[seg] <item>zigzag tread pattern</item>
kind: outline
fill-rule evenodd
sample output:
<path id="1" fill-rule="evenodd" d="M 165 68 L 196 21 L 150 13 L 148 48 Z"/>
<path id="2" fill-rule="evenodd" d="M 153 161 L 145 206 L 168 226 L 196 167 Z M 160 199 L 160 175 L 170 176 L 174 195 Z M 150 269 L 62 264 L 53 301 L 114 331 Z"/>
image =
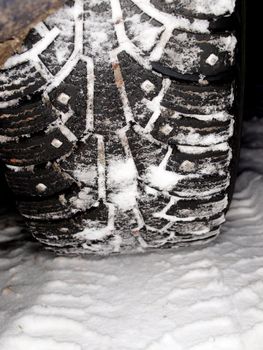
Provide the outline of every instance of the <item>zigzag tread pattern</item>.
<path id="1" fill-rule="evenodd" d="M 18 207 L 33 235 L 50 249 L 62 254 L 85 253 L 105 254 L 202 244 L 216 237 L 224 220 L 228 202 L 233 153 L 231 148 L 236 118 L 233 114 L 235 82 L 231 72 L 235 62 L 235 32 L 228 29 L 212 30 L 217 22 L 229 17 L 227 12 L 216 16 L 199 12 L 194 8 L 182 8 L 183 0 L 170 2 L 127 0 L 102 0 L 98 2 L 82 0 L 67 1 L 65 7 L 34 28 L 27 38 L 22 52 L 9 59 L 0 74 L 0 157 L 6 164 L 6 179 L 17 197 Z"/>

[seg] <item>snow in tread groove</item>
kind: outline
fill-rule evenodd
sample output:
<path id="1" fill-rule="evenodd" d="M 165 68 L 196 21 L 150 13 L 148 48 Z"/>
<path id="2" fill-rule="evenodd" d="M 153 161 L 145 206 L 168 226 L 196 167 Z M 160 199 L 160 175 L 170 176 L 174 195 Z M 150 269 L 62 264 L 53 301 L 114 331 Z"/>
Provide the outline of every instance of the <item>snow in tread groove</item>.
<path id="1" fill-rule="evenodd" d="M 262 145 L 263 127 L 262 120 L 246 123 L 245 143 L 241 155 L 241 169 L 246 170 L 238 179 L 233 201 L 223 229 L 224 234 L 211 245 L 194 249 L 184 249 L 151 253 L 144 255 L 130 255 L 106 258 L 57 257 L 44 251 L 38 243 L 28 241 L 28 237 L 21 231 L 14 218 L 1 218 L 0 289 L 1 293 L 0 304 L 0 350 L 40 349 L 57 350 L 80 350 L 84 349 L 99 350 L 164 350 L 262 350 L 263 332 L 262 268 L 263 262 L 263 217 L 262 213 L 263 199 L 263 178 Z"/>

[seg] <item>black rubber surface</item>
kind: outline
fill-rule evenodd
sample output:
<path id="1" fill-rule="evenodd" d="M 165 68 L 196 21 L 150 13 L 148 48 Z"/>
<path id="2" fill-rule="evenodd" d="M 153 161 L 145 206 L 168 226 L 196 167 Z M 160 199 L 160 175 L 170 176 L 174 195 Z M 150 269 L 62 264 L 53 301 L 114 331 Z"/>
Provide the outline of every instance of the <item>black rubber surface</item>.
<path id="1" fill-rule="evenodd" d="M 236 170 L 235 158 L 238 151 L 239 133 L 233 138 L 240 116 L 235 106 L 238 93 L 236 48 L 238 37 L 235 13 L 224 12 L 218 15 L 198 12 L 192 3 L 180 0 L 169 2 L 153 0 L 149 3 L 136 0 L 104 1 L 98 3 L 82 0 L 68 1 L 64 8 L 31 31 L 27 39 L 22 53 L 10 59 L 0 74 L 0 157 L 8 166 L 6 173 L 7 181 L 17 197 L 18 207 L 34 236 L 49 247 L 59 253 L 92 253 L 103 254 L 159 248 L 169 248 L 206 242 L 218 235 L 232 192 L 231 179 Z"/>

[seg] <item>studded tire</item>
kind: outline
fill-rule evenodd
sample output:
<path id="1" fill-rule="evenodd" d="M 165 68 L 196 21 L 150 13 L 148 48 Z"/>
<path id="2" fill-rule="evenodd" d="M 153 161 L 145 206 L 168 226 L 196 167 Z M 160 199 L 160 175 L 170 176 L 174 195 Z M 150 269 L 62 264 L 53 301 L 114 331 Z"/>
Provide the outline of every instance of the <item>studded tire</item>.
<path id="1" fill-rule="evenodd" d="M 240 115 L 238 107 L 240 96 L 240 84 L 237 71 L 238 63 L 238 17 L 231 1 L 173 1 L 153 0 L 149 1 L 131 0 L 76 0 L 66 2 L 65 7 L 31 30 L 20 53 L 10 58 L 0 72 L 0 157 L 6 165 L 6 178 L 17 199 L 17 206 L 32 234 L 49 248 L 59 253 L 92 253 L 103 254 L 177 247 L 205 243 L 218 236 L 232 195 L 239 149 Z"/>

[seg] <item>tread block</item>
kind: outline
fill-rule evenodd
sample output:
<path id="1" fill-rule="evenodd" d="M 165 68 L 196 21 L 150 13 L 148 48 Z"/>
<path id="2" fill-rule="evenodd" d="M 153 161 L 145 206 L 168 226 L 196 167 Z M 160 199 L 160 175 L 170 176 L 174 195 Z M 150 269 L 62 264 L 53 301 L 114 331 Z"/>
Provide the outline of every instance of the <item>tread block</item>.
<path id="1" fill-rule="evenodd" d="M 58 118 L 53 111 L 50 105 L 46 104 L 39 97 L 36 101 L 28 101 L 16 107 L 11 108 L 3 110 L 4 109 L 0 110 L 0 135 L 10 136 L 8 137 L 20 136 L 28 134 L 36 133 L 44 129 Z"/>
<path id="2" fill-rule="evenodd" d="M 228 71 L 232 68 L 235 62 L 235 49 L 237 40 L 233 34 L 228 34 L 228 33 L 219 35 L 188 33 L 175 30 L 174 31 L 171 38 L 164 49 L 162 56 L 158 62 L 164 66 L 184 75 L 185 74 L 197 75 L 198 78 L 202 75 L 206 76 L 214 76 L 219 75 Z"/>
<path id="3" fill-rule="evenodd" d="M 176 111 L 181 113 L 192 114 L 196 114 L 207 115 L 215 113 L 222 111 L 227 111 L 231 110 L 233 103 L 234 97 L 231 83 L 214 85 L 187 84 L 182 82 L 172 81 L 170 86 L 162 101 L 162 106 Z"/>
<path id="4" fill-rule="evenodd" d="M 24 166 L 45 163 L 52 160 L 59 158 L 64 155 L 68 153 L 74 147 L 73 143 L 59 130 L 61 129 L 57 129 L 47 134 L 31 137 L 33 138 L 24 138 L 18 142 L 11 141 L 11 142 L 2 143 L 0 146 L 0 156 L 3 161 L 7 164 L 18 166 Z"/>
<path id="5" fill-rule="evenodd" d="M 102 204 L 89 210 L 84 213 L 79 213 L 73 217 L 68 219 L 56 220 L 48 222 L 46 221 L 38 221 L 30 220 L 26 222 L 29 229 L 41 242 L 48 245 L 51 240 L 54 247 L 72 247 L 83 247 L 84 244 L 86 249 L 91 251 L 89 252 L 95 252 L 99 254 L 103 254 L 104 250 L 102 249 L 102 245 L 107 245 L 113 236 L 109 233 L 106 238 L 100 238 L 98 234 L 96 238 L 96 229 L 98 231 L 103 228 L 107 227 L 108 219 L 108 209 L 105 205 Z M 76 239 L 75 235 L 79 234 L 79 239 Z"/>
<path id="6" fill-rule="evenodd" d="M 71 153 L 65 158 L 64 157 L 57 162 L 62 172 L 64 172 L 68 174 L 81 186 L 85 185 L 94 188 L 97 192 L 98 186 L 98 171 L 97 167 L 98 147 L 98 141 L 96 136 L 90 135 L 85 142 L 79 142 L 75 150 Z"/>
<path id="7" fill-rule="evenodd" d="M 7 169 L 6 174 L 6 178 L 9 185 L 12 190 L 17 196 L 24 197 L 48 197 L 65 190 L 72 186 L 74 179 L 70 177 L 67 173 L 61 171 L 58 165 L 54 164 L 52 166 L 48 165 L 44 168 L 35 166 L 33 170 L 29 170 L 16 168 L 15 170 Z M 38 185 L 43 184 L 45 187 Z"/>
<path id="8" fill-rule="evenodd" d="M 221 148 L 221 146 L 225 144 L 220 144 L 216 146 L 215 145 L 214 150 L 210 150 L 209 147 L 195 147 L 195 151 L 201 151 L 201 153 L 191 153 L 191 147 L 184 146 L 175 148 L 168 161 L 166 169 L 175 173 L 185 175 L 190 174 L 195 174 L 200 176 L 209 174 L 215 176 L 221 174 L 226 174 L 230 163 L 231 155 L 229 150 L 227 147 Z"/>
<path id="9" fill-rule="evenodd" d="M 87 78 L 87 64 L 80 60 L 71 72 L 63 82 L 48 95 L 52 104 L 56 109 L 57 113 L 61 115 L 61 119 L 65 118 L 66 120 L 64 123 L 69 130 L 78 138 L 81 138 L 86 129 L 87 99 L 87 85 L 89 82 L 89 78 Z"/>
<path id="10" fill-rule="evenodd" d="M 227 113 L 223 112 L 208 116 L 194 115 L 190 115 L 179 113 L 163 108 L 159 117 L 154 124 L 153 129 L 151 133 L 154 138 L 165 143 L 171 143 L 184 145 L 201 146 L 208 146 L 220 143 L 227 142 L 229 138 L 233 135 L 234 117 Z"/>
<path id="11" fill-rule="evenodd" d="M 12 105 L 16 102 L 16 100 L 24 98 L 26 95 L 30 95 L 40 90 L 46 84 L 45 80 L 35 68 L 27 62 L 7 70 L 0 71 L 0 109 L 5 102 L 3 109 L 9 104 Z"/>
<path id="12" fill-rule="evenodd" d="M 168 147 L 160 147 L 160 145 L 151 143 L 146 137 L 140 137 L 136 134 L 129 131 L 127 135 L 129 140 L 132 153 L 140 176 L 146 184 L 158 190 L 168 191 L 171 194 L 180 196 L 193 197 L 198 196 L 202 197 L 225 190 L 229 186 L 228 170 L 231 158 L 227 144 L 221 144 L 210 147 L 184 146 L 177 146 L 172 148 L 170 151 Z M 162 161 L 169 155 L 164 164 Z"/>
<path id="13" fill-rule="evenodd" d="M 194 217 L 197 219 L 206 218 L 208 219 L 215 216 L 222 215 L 226 208 L 227 204 L 227 198 L 222 192 L 221 194 L 212 196 L 213 197 L 209 197 L 202 199 L 179 199 L 177 202 L 176 200 L 174 205 L 170 206 L 166 212 L 167 215 L 179 217 L 184 219 Z"/>
<path id="14" fill-rule="evenodd" d="M 149 102 L 154 100 L 159 93 L 162 87 L 162 78 L 151 71 L 143 69 L 138 63 L 125 52 L 121 52 L 118 56 L 119 61 L 127 95 L 134 117 L 135 121 L 141 125 L 145 127 L 153 112 L 148 106 Z M 133 78 L 136 76 L 136 79 Z"/>
<path id="15" fill-rule="evenodd" d="M 230 1 L 224 2 L 223 0 L 219 0 L 215 2 L 198 0 L 177 0 L 169 1 L 151 0 L 151 3 L 157 8 L 164 12 L 170 13 L 175 16 L 179 14 L 180 15 L 205 19 L 212 19 L 221 16 L 228 16 L 233 13 L 234 9 L 234 2 Z"/>
<path id="16" fill-rule="evenodd" d="M 159 22 L 153 18 L 146 14 L 141 11 L 132 1 L 128 0 L 120 0 L 121 5 L 122 3 L 123 10 L 124 24 L 128 38 L 130 39 L 132 43 L 145 53 L 149 53 L 153 49 L 156 44 L 156 41 L 160 40 L 160 37 L 164 30 L 164 26 Z"/>
<path id="17" fill-rule="evenodd" d="M 67 192 L 56 195 L 52 197 L 46 198 L 41 199 L 41 201 L 37 200 L 18 200 L 18 209 L 22 216 L 26 217 L 27 219 L 38 220 L 43 220 L 49 222 L 53 220 L 59 220 L 69 218 L 75 215 L 76 213 L 85 211 L 91 208 L 96 203 L 97 197 L 97 193 L 92 188 L 88 187 L 84 187 L 80 189 L 73 185 Z"/>

